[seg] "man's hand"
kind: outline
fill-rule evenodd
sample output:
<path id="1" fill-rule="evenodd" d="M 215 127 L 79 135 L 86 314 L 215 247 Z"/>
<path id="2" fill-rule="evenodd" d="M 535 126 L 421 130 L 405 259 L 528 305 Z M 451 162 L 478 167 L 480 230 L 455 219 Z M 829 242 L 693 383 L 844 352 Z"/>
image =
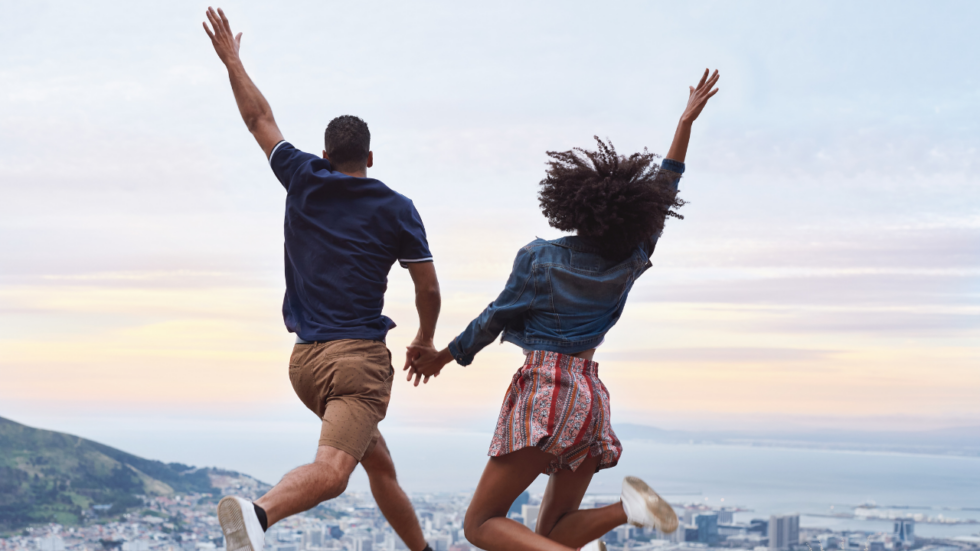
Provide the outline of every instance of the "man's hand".
<path id="1" fill-rule="evenodd" d="M 412 360 L 407 360 L 405 368 L 408 372 L 407 380 L 411 382 L 414 376 L 414 386 L 418 386 L 420 379 L 425 385 L 431 377 L 437 377 L 444 366 L 454 359 L 447 348 L 441 351 L 437 351 L 434 347 L 428 348 L 409 346 L 407 356 Z"/>
<path id="2" fill-rule="evenodd" d="M 218 8 L 217 13 L 213 8 L 209 7 L 206 15 L 215 31 L 213 33 L 206 22 L 202 24 L 212 43 L 217 54 L 221 60 L 226 66 L 233 61 L 238 60 L 240 45 L 242 34 L 241 32 L 234 36 L 231 30 L 229 22 L 221 8 Z"/>
<path id="3" fill-rule="evenodd" d="M 268 159 L 274 148 L 283 138 L 273 116 L 271 108 L 266 100 L 247 74 L 239 56 L 239 47 L 242 34 L 233 35 L 227 18 L 220 8 L 216 11 L 209 6 L 207 16 L 215 32 L 212 32 L 207 23 L 202 23 L 218 56 L 227 68 L 232 89 L 241 115 L 248 129 L 253 135 Z"/>
<path id="4" fill-rule="evenodd" d="M 439 353 L 435 347 L 433 341 L 424 337 L 420 331 L 410 345 L 406 349 L 406 360 L 403 370 L 410 370 L 407 380 L 411 381 L 412 377 L 416 375 L 415 369 L 412 368 L 414 362 L 424 355 L 429 356 Z M 426 384 L 429 377 L 425 377 Z M 417 387 L 418 381 L 415 382 Z"/>
<path id="5" fill-rule="evenodd" d="M 697 87 L 689 86 L 689 100 L 686 108 L 681 118 L 681 121 L 688 124 L 692 123 L 700 114 L 709 99 L 719 91 L 717 88 L 711 89 L 718 80 L 720 76 L 717 69 L 709 76 L 709 70 L 706 69 Z"/>

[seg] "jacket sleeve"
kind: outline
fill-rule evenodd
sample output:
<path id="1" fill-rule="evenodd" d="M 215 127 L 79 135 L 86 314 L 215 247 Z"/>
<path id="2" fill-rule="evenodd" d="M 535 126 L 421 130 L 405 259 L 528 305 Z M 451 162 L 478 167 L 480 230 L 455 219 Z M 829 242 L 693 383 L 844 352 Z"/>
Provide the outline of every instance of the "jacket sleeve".
<path id="1" fill-rule="evenodd" d="M 679 182 L 685 170 L 685 164 L 674 160 L 665 158 L 661 164 L 658 177 L 663 178 L 673 191 L 677 191 L 679 187 Z M 659 232 L 641 245 L 648 258 L 653 254 L 656 244 L 661 236 L 661 232 Z"/>
<path id="2" fill-rule="evenodd" d="M 500 295 L 449 344 L 449 349 L 456 362 L 464 366 L 469 365 L 473 360 L 476 353 L 495 340 L 509 322 L 520 317 L 531 308 L 536 291 L 532 278 L 533 272 L 532 252 L 523 247 L 518 253 L 506 285 Z"/>

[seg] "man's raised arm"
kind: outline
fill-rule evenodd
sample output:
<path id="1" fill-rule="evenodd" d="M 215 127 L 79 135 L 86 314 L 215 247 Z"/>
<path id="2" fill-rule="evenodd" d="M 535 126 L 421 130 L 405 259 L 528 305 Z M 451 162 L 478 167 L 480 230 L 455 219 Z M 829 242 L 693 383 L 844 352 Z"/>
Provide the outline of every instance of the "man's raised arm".
<path id="1" fill-rule="evenodd" d="M 214 31 L 209 28 L 207 23 L 203 23 L 204 28 L 211 40 L 217 54 L 227 68 L 234 95 L 242 117 L 247 126 L 268 158 L 276 144 L 284 139 L 274 119 L 271 108 L 266 100 L 247 74 L 239 56 L 239 51 L 242 32 L 236 36 L 232 33 L 228 19 L 220 8 L 216 11 L 209 6 L 207 16 Z"/>

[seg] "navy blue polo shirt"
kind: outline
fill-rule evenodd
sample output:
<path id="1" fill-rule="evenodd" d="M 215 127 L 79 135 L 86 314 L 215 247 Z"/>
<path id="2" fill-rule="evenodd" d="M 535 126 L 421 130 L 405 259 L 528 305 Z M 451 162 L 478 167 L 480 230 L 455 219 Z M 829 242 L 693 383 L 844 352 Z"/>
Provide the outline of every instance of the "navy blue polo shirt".
<path id="1" fill-rule="evenodd" d="M 283 140 L 277 144 L 270 155 L 271 168 L 287 192 L 284 225 L 286 291 L 283 306 L 283 315 L 287 329 L 307 341 L 350 339 L 383 340 L 395 322 L 382 314 L 388 274 L 396 259 L 404 267 L 411 263 L 432 261 L 422 221 L 411 200 L 391 189 L 377 179 L 348 176 L 336 170 L 328 160 L 299 150 Z"/>

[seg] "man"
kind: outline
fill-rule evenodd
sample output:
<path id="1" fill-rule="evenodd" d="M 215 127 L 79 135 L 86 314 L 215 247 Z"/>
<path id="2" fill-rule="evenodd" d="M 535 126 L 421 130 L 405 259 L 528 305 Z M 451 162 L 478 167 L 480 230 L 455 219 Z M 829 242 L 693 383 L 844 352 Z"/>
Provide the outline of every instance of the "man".
<path id="1" fill-rule="evenodd" d="M 225 496 L 217 507 L 228 551 L 263 551 L 264 530 L 281 519 L 309 509 L 342 493 L 354 468 L 360 462 L 368 475 L 373 496 L 392 527 L 412 551 L 429 550 L 410 502 L 398 484 L 392 460 L 376 425 L 385 417 L 394 373 L 384 339 L 393 322 L 381 314 L 388 273 L 396 259 L 409 271 L 415 285 L 420 327 L 412 347 L 434 349 L 432 341 L 440 307 L 439 287 L 421 219 L 410 200 L 365 174 L 373 164 L 368 126 L 357 117 L 341 116 L 328 124 L 322 158 L 300 151 L 283 139 L 266 100 L 249 78 L 238 55 L 241 33 L 234 37 L 223 11 L 209 8 L 204 27 L 221 61 L 225 64 L 242 118 L 264 152 L 281 184 L 286 188 L 285 237 L 286 290 L 283 311 L 286 327 L 298 337 L 288 366 L 291 382 L 302 402 L 322 419 L 321 437 L 314 462 L 289 472 L 275 487 L 254 503 L 239 497 Z"/>

